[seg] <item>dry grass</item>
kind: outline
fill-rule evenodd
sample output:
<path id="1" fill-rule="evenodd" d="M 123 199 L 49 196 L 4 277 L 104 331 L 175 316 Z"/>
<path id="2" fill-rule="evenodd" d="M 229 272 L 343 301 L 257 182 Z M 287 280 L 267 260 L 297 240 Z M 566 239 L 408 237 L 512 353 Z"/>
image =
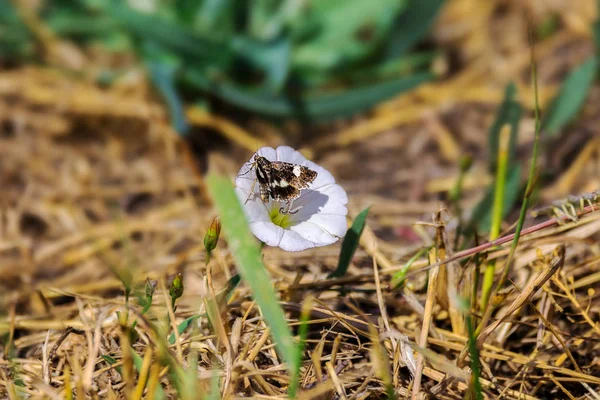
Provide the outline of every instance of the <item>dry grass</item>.
<path id="1" fill-rule="evenodd" d="M 5 347 L 0 347 L 0 396 L 11 398 L 70 398 L 153 398 L 155 388 L 161 386 L 168 397 L 177 397 L 171 374 L 185 374 L 192 364 L 197 387 L 186 390 L 197 397 L 210 391 L 217 373 L 221 397 L 285 398 L 289 380 L 260 313 L 243 282 L 226 302 L 221 294 L 236 268 L 223 240 L 206 268 L 202 238 L 214 215 L 201 182 L 204 166 L 233 175 L 259 144 L 281 144 L 297 127 L 278 128 L 261 121 L 235 121 L 190 109 L 188 114 L 198 140 L 193 149 L 171 132 L 163 107 L 153 98 L 142 73 L 108 90 L 36 66 L 0 71 L 0 311 L 0 329 Z M 592 51 L 590 24 L 596 12 L 593 2 L 456 1 L 448 5 L 436 28 L 435 40 L 451 49 L 458 61 L 446 78 L 379 106 L 374 112 L 351 123 L 325 127 L 326 134 L 315 140 L 296 139 L 307 154 L 332 171 L 349 193 L 351 215 L 372 204 L 369 223 L 347 277 L 325 280 L 337 263 L 339 245 L 293 254 L 266 247 L 263 256 L 294 330 L 306 297 L 315 297 L 300 378 L 300 398 L 381 398 L 391 389 L 399 399 L 428 393 L 430 398 L 453 399 L 468 397 L 469 377 L 466 331 L 455 293 L 470 291 L 475 263 L 452 262 L 431 271 L 411 273 L 404 291 L 391 289 L 390 278 L 421 247 L 436 244 L 430 262 L 452 257 L 456 220 L 448 211 L 437 215 L 458 176 L 457 164 L 462 153 L 473 153 L 476 163 L 466 176 L 461 207 L 468 214 L 492 179 L 486 170 L 487 131 L 508 80 L 516 80 L 522 102 L 528 109 L 520 129 L 519 158 L 528 161 L 533 137 L 532 99 L 525 17 L 526 8 L 537 21 L 557 10 L 560 14 L 560 31 L 537 44 L 543 109 L 566 72 Z M 518 247 L 508 293 L 493 300 L 498 309 L 480 335 L 481 385 L 488 398 L 531 399 L 554 398 L 599 399 L 600 387 L 600 267 L 600 214 L 590 209 L 588 215 L 526 235 Z M 600 89 L 595 85 L 584 112 L 559 141 L 543 140 L 541 168 L 557 173 L 557 179 L 539 189 L 540 204 L 600 187 L 598 125 Z M 158 282 L 151 309 L 143 316 L 135 293 L 143 291 L 146 278 Z M 183 273 L 185 290 L 173 309 L 167 290 L 175 274 Z M 166 340 L 178 323 L 199 314 L 195 327 L 177 335 L 173 345 Z M 508 250 L 505 243 L 486 253 L 501 272 Z M 430 263 L 423 258 L 412 266 L 417 272 Z M 512 214 L 503 229 L 507 233 L 518 214 Z M 124 284 L 131 285 L 134 294 L 126 301 Z M 414 225 L 420 220 L 437 226 Z"/>

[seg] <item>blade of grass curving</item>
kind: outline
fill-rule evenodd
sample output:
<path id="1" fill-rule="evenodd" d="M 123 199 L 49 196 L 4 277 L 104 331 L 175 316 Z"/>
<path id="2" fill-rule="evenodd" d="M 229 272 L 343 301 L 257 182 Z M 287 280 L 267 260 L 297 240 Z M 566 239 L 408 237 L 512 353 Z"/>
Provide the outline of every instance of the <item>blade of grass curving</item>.
<path id="1" fill-rule="evenodd" d="M 201 317 L 207 316 L 205 312 L 204 314 L 198 315 L 194 315 L 187 318 L 179 324 L 178 323 L 177 330 L 179 335 L 180 335 L 184 332 L 190 327 L 192 323 Z M 176 337 L 175 333 L 173 333 L 169 336 L 168 341 L 171 346 L 175 343 Z"/>
<path id="2" fill-rule="evenodd" d="M 393 275 L 391 281 L 390 285 L 394 290 L 400 287 L 404 286 L 405 281 L 406 279 L 406 275 L 412 265 L 421 257 L 425 254 L 428 253 L 431 247 L 425 247 L 418 251 L 402 268 Z"/>
<path id="3" fill-rule="evenodd" d="M 219 212 L 224 233 L 228 240 L 228 244 L 241 276 L 250 287 L 254 298 L 259 306 L 266 321 L 271 330 L 275 342 L 275 346 L 281 356 L 287 364 L 288 369 L 291 375 L 297 370 L 296 349 L 291 332 L 287 324 L 283 311 L 280 306 L 273 288 L 272 281 L 263 264 L 259 244 L 251 233 L 241 204 L 234 191 L 233 186 L 229 179 L 212 174 L 206 180 L 209 191 Z"/>
<path id="4" fill-rule="evenodd" d="M 561 86 L 558 94 L 553 101 L 542 123 L 542 129 L 551 137 L 556 136 L 566 125 L 570 123 L 579 112 L 583 106 L 598 70 L 598 57 L 593 55 L 579 66 L 571 71 Z"/>
<path id="5" fill-rule="evenodd" d="M 202 71 L 189 67 L 182 76 L 185 84 L 209 92 L 223 100 L 246 110 L 267 116 L 281 118 L 288 118 L 301 117 L 316 121 L 326 121 L 341 117 L 353 115 L 357 112 L 367 110 L 378 103 L 433 79 L 435 75 L 430 72 L 418 72 L 410 76 L 346 90 L 336 94 L 324 93 L 309 95 L 300 94 L 294 99 L 284 95 L 275 95 L 263 92 L 253 91 L 232 83 L 221 82 L 217 83 L 209 79 Z"/>
<path id="6" fill-rule="evenodd" d="M 366 219 L 370 208 L 369 206 L 359 213 L 353 222 L 351 227 L 347 232 L 343 240 L 339 259 L 338 260 L 338 265 L 335 271 L 328 275 L 328 278 L 338 278 L 343 277 L 346 273 L 350 263 L 359 244 L 360 237 L 364 229 L 366 223 Z"/>
<path id="7" fill-rule="evenodd" d="M 164 56 L 160 59 L 155 58 L 147 60 L 146 65 L 148 70 L 153 84 L 162 97 L 168 108 L 172 126 L 179 135 L 186 135 L 190 128 L 186 119 L 183 102 L 175 86 L 176 74 L 179 68 L 179 61 L 170 57 L 164 60 Z"/>

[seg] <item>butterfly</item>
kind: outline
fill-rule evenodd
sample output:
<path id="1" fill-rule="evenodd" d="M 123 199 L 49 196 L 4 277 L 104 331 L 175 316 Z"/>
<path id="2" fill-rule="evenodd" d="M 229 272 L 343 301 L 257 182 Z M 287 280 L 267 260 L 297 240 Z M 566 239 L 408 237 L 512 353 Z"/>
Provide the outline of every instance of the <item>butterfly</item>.
<path id="1" fill-rule="evenodd" d="M 316 178 L 318 174 L 309 168 L 301 165 L 280 161 L 271 161 L 262 156 L 255 154 L 253 158 L 252 165 L 249 171 L 254 168 L 256 171 L 256 178 L 252 185 L 249 196 L 245 202 L 246 204 L 254 192 L 255 185 L 258 181 L 260 192 L 260 196 L 263 203 L 267 203 L 270 199 L 281 202 L 286 202 L 287 206 L 285 210 L 279 209 L 282 214 L 294 213 L 289 211 L 293 200 L 299 197 L 302 189 L 307 189 Z"/>

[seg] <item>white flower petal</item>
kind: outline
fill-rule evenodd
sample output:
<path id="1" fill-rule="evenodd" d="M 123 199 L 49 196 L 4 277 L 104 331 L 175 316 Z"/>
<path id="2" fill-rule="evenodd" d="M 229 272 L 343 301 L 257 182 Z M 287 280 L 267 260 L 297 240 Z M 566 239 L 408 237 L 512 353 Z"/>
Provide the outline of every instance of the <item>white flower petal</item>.
<path id="1" fill-rule="evenodd" d="M 307 221 L 312 223 L 318 226 L 322 229 L 327 231 L 330 234 L 339 237 L 343 237 L 347 230 L 347 225 L 346 216 L 342 215 L 326 214 L 319 213 L 311 216 Z"/>
<path id="2" fill-rule="evenodd" d="M 318 173 L 317 176 L 310 186 L 310 189 L 317 190 L 326 186 L 333 184 L 335 184 L 335 180 L 331 173 L 324 168 L 310 161 L 307 161 L 305 166 L 306 166 Z"/>
<path id="3" fill-rule="evenodd" d="M 276 225 L 269 221 L 270 222 L 255 222 L 250 224 L 250 228 L 253 234 L 260 240 L 269 246 L 278 247 L 286 251 L 299 251 L 314 247 L 316 247 L 314 243 L 302 237 L 296 232 L 290 230 L 286 230 Z"/>
<path id="4" fill-rule="evenodd" d="M 304 249 L 312 248 L 317 246 L 317 244 L 300 236 L 298 232 L 295 232 L 291 230 L 286 230 L 283 237 L 279 244 L 280 248 L 286 251 L 293 251 L 291 252 L 306 250 Z"/>
<path id="5" fill-rule="evenodd" d="M 277 161 L 277 154 L 276 150 L 270 147 L 261 147 L 256 153 L 266 158 L 270 161 Z"/>
<path id="6" fill-rule="evenodd" d="M 269 220 L 265 221 L 259 221 L 250 223 L 250 228 L 253 234 L 260 240 L 266 244 L 270 246 L 278 246 L 283 238 L 285 232 L 284 229 L 274 224 Z"/>
<path id="7" fill-rule="evenodd" d="M 318 213 L 336 214 L 345 216 L 347 213 L 346 205 L 348 200 L 345 191 L 339 185 L 333 184 L 317 190 L 308 189 L 303 191 L 300 197 L 294 201 L 293 208 L 299 208 L 297 213 L 293 215 L 294 220 L 306 220 L 312 215 Z"/>
<path id="8" fill-rule="evenodd" d="M 274 160 L 278 161 L 282 161 L 295 164 L 303 165 L 307 161 L 305 157 L 299 152 L 288 146 L 279 146 L 276 150 L 277 158 Z"/>
<path id="9" fill-rule="evenodd" d="M 310 221 L 304 221 L 300 223 L 289 228 L 298 234 L 305 239 L 313 243 L 317 246 L 321 246 L 328 245 L 334 243 L 339 240 L 339 236 L 332 235 L 316 224 Z"/>

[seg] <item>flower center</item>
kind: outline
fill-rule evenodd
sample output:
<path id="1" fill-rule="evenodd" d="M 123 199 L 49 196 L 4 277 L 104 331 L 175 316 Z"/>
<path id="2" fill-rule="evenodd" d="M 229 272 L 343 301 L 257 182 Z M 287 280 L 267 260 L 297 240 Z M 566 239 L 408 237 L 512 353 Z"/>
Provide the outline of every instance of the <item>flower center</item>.
<path id="1" fill-rule="evenodd" d="M 270 219 L 274 224 L 279 226 L 285 229 L 289 228 L 292 224 L 292 222 L 289 214 L 286 214 L 280 213 L 280 207 L 276 206 L 270 210 L 269 215 Z"/>

